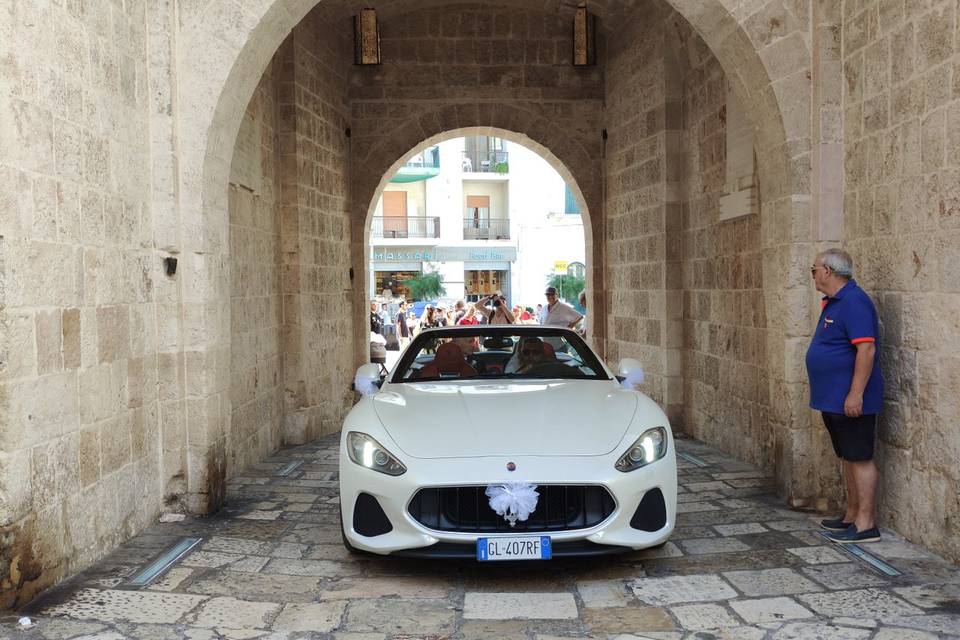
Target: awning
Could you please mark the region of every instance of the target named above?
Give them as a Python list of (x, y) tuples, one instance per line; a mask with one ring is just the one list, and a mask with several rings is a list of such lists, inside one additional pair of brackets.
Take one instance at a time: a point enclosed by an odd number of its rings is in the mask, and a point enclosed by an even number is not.
[(390, 180), (391, 183), (409, 183), (426, 180), (439, 175), (439, 167), (409, 167), (405, 166), (400, 168), (397, 173)]

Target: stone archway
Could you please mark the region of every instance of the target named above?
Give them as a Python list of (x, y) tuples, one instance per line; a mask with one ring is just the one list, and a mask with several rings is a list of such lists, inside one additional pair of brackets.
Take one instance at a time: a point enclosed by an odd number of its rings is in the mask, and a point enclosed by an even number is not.
[[(734, 0), (669, 0), (668, 4), (694, 27), (722, 64), (734, 90), (742, 99), (756, 128), (764, 221), (764, 288), (775, 293), (765, 302), (771, 310), (770, 345), (771, 393), (778, 397), (771, 419), (779, 435), (775, 463), (783, 490), (789, 494), (806, 491), (797, 484), (807, 471), (802, 452), (809, 437), (809, 419), (800, 402), (805, 388), (798, 378), (798, 365), (783, 355), (805, 333), (811, 298), (805, 285), (804, 268), (810, 251), (809, 214), (810, 153), (809, 148), (809, 54), (802, 38), (790, 37), (802, 32), (806, 24), (778, 2), (752, 3), (749, 10)], [(181, 16), (184, 27), (177, 39), (177, 75), (181, 87), (176, 117), (179, 145), (178, 190), (170, 196), (179, 212), (183, 254), (192, 283), (182, 296), (183, 316), (198, 318), (204, 330), (187, 349), (195, 354), (196, 374), (208, 380), (202, 400), (224, 403), (226, 382), (212, 363), (229, 351), (229, 344), (214, 328), (225, 322), (219, 311), (224, 300), (226, 189), (230, 158), (241, 115), (263, 70), (285, 37), (317, 3), (310, 0), (251, 0), (240, 5), (207, 4), (197, 15)], [(441, 130), (495, 124), (549, 144), (549, 122), (535, 115), (518, 112), (505, 121), (495, 117), (497, 107), (453, 102), (433, 115), (439, 125), (426, 127), (423, 117), (408, 121), (415, 133), (405, 142), (386, 142), (368, 151), (354, 148), (354, 169), (375, 155), (394, 159), (418, 142)], [(196, 449), (197, 462), (188, 481), (190, 493), (198, 494), (197, 507), (203, 509), (215, 480), (201, 460), (219, 459), (215, 437)], [(602, 180), (578, 180), (593, 216), (594, 235), (604, 219)], [(387, 166), (382, 165), (371, 176), (354, 181), (353, 197), (373, 193)], [(764, 63), (787, 40), (797, 63), (788, 68)], [(581, 151), (583, 161), (597, 160), (602, 151)], [(603, 306), (608, 285), (593, 286)], [(362, 242), (354, 235), (354, 257)], [(604, 258), (595, 251), (594, 262), (600, 264)]]
[[(595, 198), (596, 194), (582, 190), (578, 179), (590, 180), (592, 176), (588, 170), (587, 153), (580, 145), (565, 145), (567, 159), (580, 164), (569, 165), (556, 156), (546, 144), (542, 144), (525, 134), (507, 129), (492, 123), (482, 125), (470, 126), (434, 133), (427, 138), (415, 143), (384, 171), (371, 194), (367, 180), (358, 181), (353, 236), (363, 243), (359, 250), (354, 242), (354, 256), (362, 256), (361, 266), (354, 266), (354, 272), (369, 273), (365, 266), (369, 262), (370, 224), (378, 200), (392, 177), (411, 154), (420, 149), (456, 138), (478, 135), (494, 136), (522, 146), (540, 156), (561, 176), (572, 191), (584, 220), (584, 241), (586, 256), (587, 281), (592, 283), (591, 276), (594, 263), (593, 246), (593, 229), (587, 192)], [(372, 149), (362, 165), (365, 169), (363, 178), (374, 177), (377, 169), (386, 159), (379, 146)], [(397, 128), (395, 136), (389, 136), (389, 140), (404, 142), (411, 136), (407, 133), (416, 129), (409, 123)], [(505, 106), (500, 112), (501, 121), (514, 120), (519, 110)], [(588, 307), (593, 308), (592, 287), (587, 287)], [(361, 215), (358, 208), (365, 202), (369, 202), (366, 212)], [(552, 131), (553, 143), (559, 142), (557, 131)], [(582, 171), (570, 171), (570, 166), (584, 167)], [(370, 282), (365, 282), (364, 291), (368, 290)], [(361, 343), (360, 348), (362, 357), (365, 346)], [(425, 122), (436, 121), (428, 116)], [(424, 122), (422, 115), (417, 121)]]
[[(368, 275), (370, 222), (378, 199), (394, 174), (411, 154), (422, 148), (455, 138), (474, 135), (490, 135), (521, 145), (537, 154), (556, 170), (571, 188), (584, 217), (584, 236), (588, 282), (594, 283), (588, 289), (588, 308), (595, 308), (593, 290), (601, 276), (595, 268), (596, 261), (594, 235), (600, 231), (594, 228), (590, 214), (591, 206), (599, 206), (599, 194), (596, 189), (597, 177), (590, 169), (589, 154), (581, 145), (564, 140), (561, 130), (543, 121), (531, 129), (545, 136), (536, 140), (529, 135), (505, 128), (504, 124), (511, 123), (516, 126), (519, 119), (531, 117), (529, 112), (503, 104), (494, 114), (491, 109), (477, 115), (477, 123), (460, 122), (460, 126), (454, 129), (434, 131), (423, 126), (426, 122), (438, 129), (442, 127), (436, 113), (425, 114), (398, 127), (384, 138), (382, 144), (372, 146), (359, 165), (363, 167), (363, 173), (355, 178), (352, 252), (354, 257), (354, 272)], [(390, 157), (384, 147), (396, 148), (405, 144), (410, 144), (391, 165), (386, 165)], [(366, 343), (360, 341), (357, 346), (358, 360), (368, 357)], [(360, 319), (366, 317), (365, 300), (361, 299), (357, 307)], [(550, 144), (558, 146), (563, 159), (552, 151)], [(594, 333), (593, 337), (598, 343), (602, 342), (602, 333)], [(595, 320), (594, 324), (603, 327), (604, 322)], [(364, 291), (368, 290), (369, 282), (364, 282)], [(568, 167), (581, 167), (576, 172)], [(417, 139), (426, 133), (428, 137)], [(386, 167), (378, 176), (381, 167)], [(361, 209), (367, 203), (366, 211)]]

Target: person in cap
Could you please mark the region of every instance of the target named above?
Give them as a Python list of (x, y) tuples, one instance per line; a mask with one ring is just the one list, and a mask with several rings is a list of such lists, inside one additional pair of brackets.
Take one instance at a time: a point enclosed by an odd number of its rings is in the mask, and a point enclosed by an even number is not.
[(560, 300), (555, 287), (546, 287), (545, 294), (547, 305), (541, 309), (540, 321), (540, 325), (559, 326), (567, 328), (573, 328), (584, 317), (572, 307), (572, 306)]

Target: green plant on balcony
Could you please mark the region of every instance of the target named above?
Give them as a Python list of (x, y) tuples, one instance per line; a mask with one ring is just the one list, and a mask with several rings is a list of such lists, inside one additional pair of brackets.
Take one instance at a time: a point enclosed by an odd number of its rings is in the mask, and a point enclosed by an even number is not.
[(497, 162), (493, 167), (493, 172), (500, 174), (505, 174), (509, 172), (509, 166), (508, 162)]

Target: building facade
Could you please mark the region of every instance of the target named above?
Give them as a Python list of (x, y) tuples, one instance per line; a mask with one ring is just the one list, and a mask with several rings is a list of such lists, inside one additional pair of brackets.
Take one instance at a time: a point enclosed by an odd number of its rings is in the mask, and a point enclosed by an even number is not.
[(524, 146), (493, 136), (470, 136), (450, 139), (415, 153), (392, 178), (379, 197), (371, 218), (369, 295), (381, 294), (385, 289), (410, 297), (403, 280), (426, 272), (440, 273), (446, 293), (445, 298), (472, 301), (500, 290), (512, 304), (533, 305), (542, 302), (544, 285), (559, 265), (585, 265), (583, 222), (572, 190), (548, 162)]

